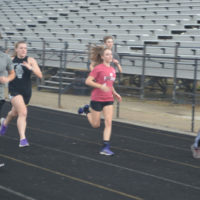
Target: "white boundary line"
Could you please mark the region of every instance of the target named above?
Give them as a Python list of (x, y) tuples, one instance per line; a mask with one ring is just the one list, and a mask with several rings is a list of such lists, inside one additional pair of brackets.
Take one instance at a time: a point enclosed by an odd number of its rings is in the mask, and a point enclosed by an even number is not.
[(22, 197), (23, 198), (27, 200), (37, 200), (33, 198), (19, 192), (13, 190), (9, 188), (5, 187), (1, 185), (0, 186), (0, 190), (3, 190), (10, 193), (15, 195), (16, 196)]

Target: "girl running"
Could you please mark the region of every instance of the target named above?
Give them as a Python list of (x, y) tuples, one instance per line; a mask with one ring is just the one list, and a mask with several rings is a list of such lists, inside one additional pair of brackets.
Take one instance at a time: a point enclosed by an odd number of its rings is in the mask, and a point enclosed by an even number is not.
[(114, 97), (120, 102), (122, 100), (120, 95), (116, 92), (113, 86), (116, 76), (116, 72), (114, 68), (110, 64), (113, 59), (112, 52), (109, 48), (102, 46), (93, 46), (90, 53), (91, 60), (95, 65), (94, 69), (90, 73), (85, 82), (89, 86), (94, 87), (91, 94), (90, 111), (89, 109), (89, 105), (86, 105), (78, 110), (79, 114), (86, 113), (89, 122), (93, 128), (97, 128), (100, 126), (100, 122), (101, 112), (103, 113), (105, 127), (103, 133), (103, 145), (101, 151), (100, 149), (100, 154), (110, 156), (115, 154), (110, 149), (110, 142), (112, 126), (113, 107)]
[(20, 41), (15, 44), (15, 50), (14, 55), (12, 58), (16, 75), (15, 79), (9, 83), (9, 90), (12, 107), (11, 111), (9, 112), (5, 119), (1, 117), (1, 123), (0, 134), (3, 135), (5, 134), (7, 127), (10, 122), (14, 117), (18, 117), (17, 120), (17, 126), (20, 138), (19, 147), (22, 147), (29, 146), (29, 144), (26, 138), (25, 134), (26, 126), (27, 110), (27, 106), (30, 100), (32, 94), (32, 90), (31, 77), (32, 71), (37, 77), (42, 78), (42, 73), (35, 59), (27, 56), (27, 45), (24, 41)]

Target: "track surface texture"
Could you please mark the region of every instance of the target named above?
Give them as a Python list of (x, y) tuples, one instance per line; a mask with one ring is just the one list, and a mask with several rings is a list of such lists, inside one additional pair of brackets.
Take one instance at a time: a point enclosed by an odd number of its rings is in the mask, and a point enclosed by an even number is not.
[[(102, 144), (102, 132), (104, 127), (103, 120), (100, 128), (96, 129), (91, 128), (85, 116), (31, 106), (28, 109), (27, 129), (26, 134), (31, 147), (18, 148), (19, 138), (16, 126), (16, 120), (13, 120), (9, 126), (5, 136), (0, 136), (0, 160), (4, 162), (5, 166), (0, 169), (0, 200), (76, 200), (128, 200), (132, 199), (139, 200), (198, 200), (200, 196), (200, 160), (193, 159), (189, 146), (193, 143), (194, 137), (187, 135), (153, 129), (117, 122), (113, 122), (111, 149), (115, 152), (114, 156), (110, 157), (99, 155), (99, 151)], [(4, 116), (10, 108), (8, 102), (4, 107), (2, 115)]]

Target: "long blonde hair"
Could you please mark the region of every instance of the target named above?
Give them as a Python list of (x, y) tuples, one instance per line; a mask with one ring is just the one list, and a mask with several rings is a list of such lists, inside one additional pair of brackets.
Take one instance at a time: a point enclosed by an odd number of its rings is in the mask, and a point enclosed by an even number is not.
[(16, 57), (17, 55), (16, 49), (17, 49), (20, 44), (26, 44), (26, 42), (24, 41), (19, 41), (15, 43), (14, 47), (14, 51), (12, 57)]
[(94, 63), (94, 67), (95, 66), (99, 64), (103, 63), (103, 61), (102, 57), (105, 51), (105, 50), (110, 49), (102, 45), (100, 46), (94, 45), (96, 46), (92, 46), (90, 49), (90, 60)]

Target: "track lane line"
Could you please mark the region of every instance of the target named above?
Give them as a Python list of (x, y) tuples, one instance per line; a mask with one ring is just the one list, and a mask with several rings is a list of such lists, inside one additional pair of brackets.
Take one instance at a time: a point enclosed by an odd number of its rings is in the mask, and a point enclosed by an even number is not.
[[(168, 162), (173, 163), (179, 165), (190, 167), (198, 169), (200, 168), (200, 166), (195, 165), (182, 162), (165, 158), (158, 156), (153, 155), (144, 153), (138, 151), (127, 149), (123, 149), (118, 147), (112, 146), (113, 149), (116, 149), (122, 151), (136, 154), (151, 158)], [(31, 129), (36, 131), (39, 132), (43, 133), (57, 136), (71, 139), (82, 142), (98, 145), (100, 146), (101, 144), (91, 141), (83, 139), (78, 138), (76, 137), (68, 136), (61, 134), (49, 131), (44, 130), (42, 129), (34, 128), (27, 126), (27, 129)], [(11, 123), (11, 125), (17, 126), (15, 124)], [(188, 151), (189, 153), (189, 150)]]
[[(167, 147), (181, 150), (186, 151), (190, 152), (189, 151), (191, 150), (177, 147), (169, 146), (171, 145), (162, 144), (154, 142), (149, 142), (149, 141), (138, 138), (136, 138), (128, 136), (120, 135), (115, 133), (115, 135), (113, 136), (126, 139), (130, 140), (134, 140), (143, 142), (147, 143), (154, 144), (161, 146), (163, 146)], [(94, 131), (90, 129), (91, 128), (80, 127), (80, 128), (85, 130), (89, 132)], [(77, 128), (77, 126), (69, 124), (71, 126), (75, 128)], [(62, 124), (62, 125), (67, 127), (66, 124)], [(27, 128), (33, 128), (28, 126), (27, 126)], [(46, 120), (46, 122), (51, 122), (47, 120)], [(191, 140), (187, 140), (189, 141), (193, 142)]]
[(30, 200), (36, 200), (36, 199), (26, 195), (22, 193), (16, 191), (7, 187), (0, 185), (0, 190), (3, 190), (16, 196), (22, 197), (23, 199)]
[[(187, 152), (191, 152), (189, 151), (191, 150), (182, 148), (178, 147), (175, 147), (171, 145), (161, 144), (156, 142), (152, 142), (138, 138), (133, 138), (128, 136), (118, 135), (120, 134), (115, 134), (116, 137), (122, 138), (126, 139), (133, 140), (141, 142), (150, 144), (154, 145), (158, 145), (159, 146), (168, 148), (175, 149)], [(65, 136), (61, 134), (57, 133), (56, 133), (57, 135), (70, 138), (72, 139), (76, 139), (75, 137), (69, 136)], [(35, 128), (33, 128), (29, 126), (27, 126), (27, 130), (28, 129), (38, 130)], [(15, 126), (17, 125), (12, 122), (10, 124), (11, 125)], [(87, 128), (84, 129), (91, 131), (91, 129)], [(44, 130), (41, 129), (37, 129), (42, 131)], [(83, 139), (79, 139), (83, 141), (85, 140)], [(77, 128), (77, 126), (75, 126), (73, 127)], [(49, 122), (51, 121), (45, 120)], [(49, 133), (51, 133), (50, 130)]]
[(23, 164), (23, 165), (39, 169), (46, 172), (60, 176), (77, 182), (89, 185), (93, 187), (95, 187), (99, 189), (103, 190), (117, 194), (121, 196), (127, 197), (131, 199), (138, 200), (143, 200), (143, 199), (137, 196), (136, 196), (123, 192), (98, 184), (92, 182), (79, 178), (57, 171), (43, 167), (40, 166), (32, 163), (21, 160), (15, 158), (4, 154), (0, 154), (0, 156), (4, 158), (5, 159), (11, 160), (15, 162)]
[[(165, 158), (158, 156), (153, 155), (144, 153), (138, 151), (127, 149), (120, 148), (112, 145), (112, 148), (115, 149), (125, 152), (133, 153), (136, 154), (151, 158), (164, 161), (180, 165), (190, 167), (197, 169), (200, 169), (200, 166), (186, 163), (178, 161)], [(68, 136), (61, 134), (40, 129), (29, 127), (27, 128), (34, 130), (38, 132), (42, 132), (46, 134), (55, 135), (61, 137), (67, 138), (82, 142), (89, 143), (93, 144), (98, 145), (100, 146), (101, 144), (91, 141), (83, 139), (78, 138), (76, 137)]]
[[(146, 128), (142, 131), (144, 132), (151, 133), (159, 135), (164, 135), (170, 137), (176, 138), (189, 141), (193, 140), (193, 138), (189, 139), (190, 138), (181, 137), (173, 135), (168, 135), (170, 134), (159, 132), (161, 131), (160, 129), (156, 129), (145, 127)], [(125, 125), (120, 125), (125, 123), (124, 122), (118, 122), (122, 124), (113, 124), (116, 126), (124, 128), (132, 129), (136, 130), (139, 128), (135, 127), (136, 125), (132, 124), (134, 125), (127, 123), (133, 127), (128, 127)], [(69, 115), (71, 116), (69, 117), (78, 118), (78, 116), (77, 115), (73, 113), (68, 113), (71, 114), (76, 115), (74, 116)], [(51, 110), (45, 111), (43, 112), (51, 112), (49, 113), (55, 112), (55, 111)], [(38, 107), (34, 107), (35, 110), (35, 108), (41, 112), (41, 111)], [(48, 122), (48, 121), (51, 123), (53, 122), (49, 120), (43, 119), (44, 120)], [(66, 125), (67, 121), (66, 123), (61, 123), (59, 124)], [(190, 134), (186, 135), (187, 136), (195, 137), (192, 135), (188, 135)], [(56, 113), (59, 116), (63, 116), (58, 113)], [(37, 119), (37, 118), (32, 117), (32, 118)], [(61, 111), (57, 111), (58, 112), (63, 112)], [(117, 122), (119, 121), (115, 121), (113, 122)], [(179, 134), (181, 133), (177, 133), (175, 134)], [(74, 124), (73, 126), (76, 127)], [(65, 112), (65, 113), (69, 114), (66, 112)], [(72, 126), (73, 125), (69, 124), (70, 125)], [(141, 128), (143, 127), (141, 126), (140, 126)], [(182, 134), (181, 134), (182, 136), (184, 135)], [(150, 129), (152, 130), (147, 130)], [(154, 130), (156, 131), (151, 131)], [(83, 126), (82, 128), (84, 128)]]
[[(195, 186), (185, 183), (171, 179), (159, 176), (142, 171), (133, 169), (126, 167), (115, 164), (108, 162), (102, 161), (97, 159), (91, 158), (87, 156), (82, 155), (69, 152), (61, 150), (46, 146), (33, 143), (31, 143), (35, 146), (37, 146), (41, 148), (49, 150), (54, 151), (65, 154), (78, 158), (91, 161), (105, 165), (117, 168), (131, 172), (138, 174), (140, 174), (146, 176), (152, 177), (154, 178), (162, 181), (171, 183), (183, 186), (189, 188), (195, 189), (196, 190), (200, 190), (200, 187)], [(9, 138), (15, 140), (17, 139)], [(1, 153), (0, 155), (1, 157)]]

